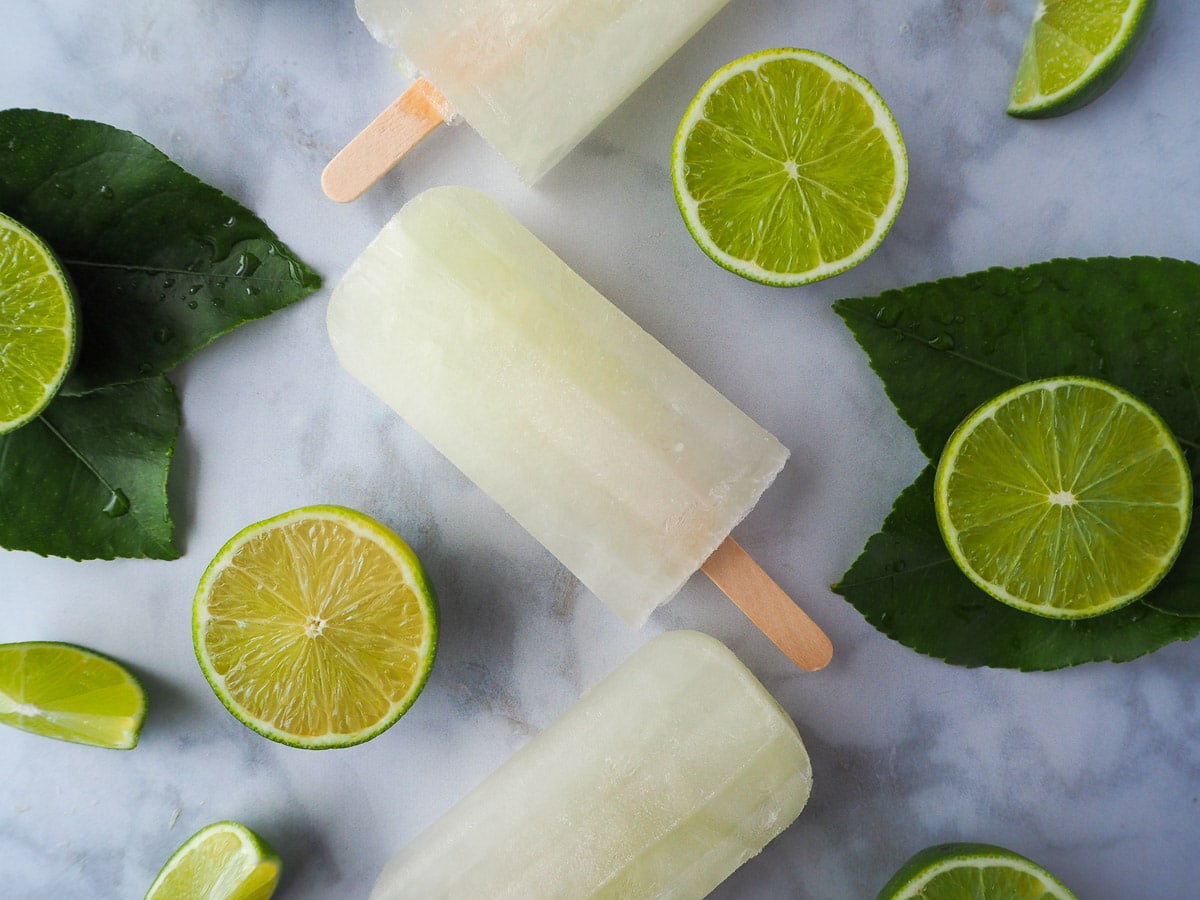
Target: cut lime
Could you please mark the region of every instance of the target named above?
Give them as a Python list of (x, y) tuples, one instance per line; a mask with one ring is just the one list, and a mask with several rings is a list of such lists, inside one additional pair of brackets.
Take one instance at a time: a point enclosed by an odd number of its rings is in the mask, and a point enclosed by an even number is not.
[(1111, 611), (1145, 594), (1161, 579), (1176, 558), (1189, 527), (1192, 502), (1191, 476), (1178, 444), (1161, 418), (1140, 400), (1105, 382), (1081, 377), (1062, 377), (1030, 382), (1002, 394), (974, 411), (952, 434), (939, 461), (935, 481), (935, 504), (939, 526), (951, 555), (966, 575), (985, 592), (1019, 609), (1057, 618), (1079, 618)]
[(777, 286), (800, 285), (833, 276), (861, 262), (879, 246), (897, 216), (908, 183), (907, 155), (898, 127), (881, 97), (865, 79), (826, 55), (803, 49), (772, 49), (745, 56), (718, 70), (694, 97), (681, 122), (672, 149), (672, 175), (676, 199), (687, 227), (703, 251), (720, 265), (746, 278)]
[(274, 893), (281, 870), (280, 859), (271, 847), (253, 831), (236, 822), (224, 821), (204, 827), (187, 840), (169, 859), (148, 890), (144, 900), (266, 900)]
[(916, 854), (895, 874), (878, 894), (876, 900), (1019, 900), (1076, 900), (1075, 895), (1053, 875), (1027, 858), (998, 846), (978, 843), (950, 843), (930, 847)]
[(48, 405), (60, 388), (73, 362), (78, 341), (78, 318), (76, 298), (70, 279), (50, 248), (34, 233), (13, 219), (0, 213), (0, 434), (10, 432), (32, 420)]
[(1023, 51), (1011, 92), (1008, 113), (1021, 118), (1040, 118), (1061, 115), (1086, 105), (1106, 91), (1129, 65), (1145, 37), (1152, 17), (1154, 0), (1040, 0)]
[(266, 737), (293, 746), (315, 749), (347, 746), (371, 739), (395, 723), (414, 701), (425, 684), (434, 659), (438, 618), (434, 591), (413, 551), (394, 532), (359, 512), (335, 506), (313, 506), (292, 511), (245, 528), (221, 549), (202, 577), (193, 606), (193, 637), (199, 664), (217, 696), (240, 721)]
[(25, 642), (0, 645), (0, 722), (31, 733), (76, 743), (115, 749), (131, 749), (136, 746), (146, 713), (146, 695), (138, 680), (119, 663), (94, 651), (70, 644), (55, 642)]

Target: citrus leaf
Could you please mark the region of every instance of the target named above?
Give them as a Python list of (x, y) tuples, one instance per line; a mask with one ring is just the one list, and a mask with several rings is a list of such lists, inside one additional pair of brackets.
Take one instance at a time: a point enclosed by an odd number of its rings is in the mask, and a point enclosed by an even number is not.
[(1171, 643), (1200, 636), (1200, 617), (1185, 617), (1158, 611), (1139, 601), (1110, 613), (1089, 619), (1059, 620), (1032, 615), (1000, 603), (971, 583), (952, 560), (938, 531), (933, 502), (933, 468), (931, 464), (898, 498), (881, 531), (870, 538), (864, 551), (834, 589), (846, 597), (875, 628), (914, 650), (965, 667), (987, 666), (1025, 670), (1051, 670), (1098, 660), (1127, 661)]
[(74, 558), (177, 557), (166, 493), (169, 461), (179, 428), (179, 403), (164, 373), (224, 333), (292, 303), (318, 288), (321, 280), (248, 209), (180, 168), (139, 136), (102, 124), (37, 110), (0, 110), (0, 209), (38, 233), (63, 261), (79, 292), (83, 338), (75, 367), (61, 393), (42, 416), (0, 442), (0, 546)]
[[(1020, 382), (1059, 375), (1084, 375), (1104, 379), (1140, 397), (1163, 417), (1183, 447), (1194, 481), (1199, 473), (1200, 405), (1191, 367), (1200, 356), (1200, 267), (1188, 261), (1145, 258), (1060, 259), (1017, 269), (995, 269), (891, 291), (875, 297), (839, 300), (834, 306), (865, 351), (902, 419), (913, 428), (922, 451), (934, 461), (957, 424), (979, 405)], [(1119, 639), (1105, 637), (1108, 624), (1098, 619), (1049, 635), (1039, 617), (1021, 614), (1010, 622), (1004, 605), (970, 617), (985, 624), (969, 630), (969, 639), (983, 641), (978, 648), (947, 646), (947, 635), (962, 630), (935, 615), (921, 616), (913, 609), (972, 611), (987, 597), (956, 571), (935, 527), (931, 485), (923, 497), (911, 497), (925, 475), (898, 500), (896, 509), (837, 587), (874, 625), (915, 650), (963, 664), (1035, 669), (1055, 668), (1096, 659), (1131, 659), (1200, 631), (1200, 527), (1192, 530), (1172, 571), (1157, 588), (1127, 613), (1144, 624), (1126, 628)], [(925, 513), (933, 533), (922, 532)], [(990, 629), (999, 629), (994, 639), (985, 641)], [(911, 624), (898, 627), (896, 616)]]
[(77, 559), (127, 557), (178, 558), (165, 492), (170, 461), (181, 421), (175, 389), (165, 377), (159, 377), (71, 396), (58, 395), (37, 420), (0, 438), (0, 544), (9, 548)]
[(164, 373), (225, 332), (288, 305), (320, 287), (320, 278), (293, 254), (258, 217), (226, 195), (189, 174), (140, 137), (108, 125), (37, 110), (0, 110), (0, 209), (38, 233), (64, 261), (81, 297), (84, 342), (67, 390), (78, 392)]

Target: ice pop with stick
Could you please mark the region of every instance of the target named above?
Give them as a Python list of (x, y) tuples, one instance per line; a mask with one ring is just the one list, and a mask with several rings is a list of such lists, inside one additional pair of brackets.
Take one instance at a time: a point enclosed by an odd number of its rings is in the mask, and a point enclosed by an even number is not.
[(795, 663), (805, 669), (821, 669), (833, 653), (826, 635), (729, 536), (784, 465), (788, 450), (598, 292), (496, 202), (473, 189), (441, 186), (411, 199), (349, 268), (332, 295), (328, 311), (329, 336), (341, 364), (389, 405), (545, 546), (603, 601), (636, 627), (702, 568)]
[(331, 160), (322, 177), (323, 189), (332, 199), (344, 202), (357, 198), (414, 146), (443, 122), (459, 115), (507, 159), (526, 183), (533, 183), (555, 165), (706, 23), (729, 0), (357, 0), (358, 13), (376, 40), (396, 49), (404, 67), (417, 76), (409, 89)]

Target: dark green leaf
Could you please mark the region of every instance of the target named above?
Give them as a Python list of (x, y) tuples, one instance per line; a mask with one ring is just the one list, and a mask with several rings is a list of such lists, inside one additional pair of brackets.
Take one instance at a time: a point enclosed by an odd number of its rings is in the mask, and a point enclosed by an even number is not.
[(102, 389), (80, 396), (58, 396), (38, 419), (0, 439), (0, 543), (9, 548), (80, 559), (126, 557), (177, 558), (165, 486), (180, 421), (179, 404), (173, 387), (165, 377), (159, 377)]
[(138, 136), (106, 125), (36, 110), (0, 110), (0, 209), (39, 233), (64, 260), (79, 291), (83, 313), (83, 344), (68, 390), (76, 392), (162, 374), (222, 334), (294, 302), (319, 287), (321, 281), (255, 215), (227, 196), (186, 172)]
[(834, 589), (850, 601), (874, 627), (908, 647), (958, 665), (1002, 667), (1029, 670), (1050, 670), (1096, 660), (1128, 661), (1169, 643), (1200, 636), (1200, 618), (1166, 614), (1139, 602), (1096, 618), (1068, 621), (1048, 619), (1013, 609), (988, 596), (965, 577), (947, 553), (937, 526), (933, 502), (933, 465), (900, 495), (881, 532), (871, 537), (863, 553)]
[[(975, 407), (1021, 382), (1063, 374), (1087, 375), (1109, 381), (1139, 396), (1162, 415), (1184, 448), (1195, 481), (1200, 443), (1200, 402), (1191, 369), (1200, 352), (1200, 266), (1176, 259), (1061, 259), (1013, 270), (996, 269), (887, 292), (877, 297), (840, 300), (834, 305), (870, 358), (900, 416), (914, 429), (919, 445), (929, 458), (936, 460), (952, 431)], [(923, 500), (906, 491), (883, 532), (873, 538), (839, 588), (873, 623), (914, 649), (965, 664), (1051, 669), (1092, 659), (1129, 659), (1200, 632), (1191, 620), (1171, 623), (1149, 607), (1179, 616), (1200, 616), (1200, 527), (1193, 528), (1171, 573), (1140, 605), (1113, 615), (1118, 624), (1133, 616), (1140, 626), (1124, 631), (1121, 644), (1104, 636), (1109, 624), (1098, 619), (1068, 627), (1050, 640), (1044, 621), (994, 602), (970, 640), (997, 628), (999, 637), (971, 651), (949, 648), (934, 615), (914, 617), (912, 610), (938, 591), (947, 591), (941, 602), (972, 610), (987, 598), (955, 570), (936, 533), (904, 533), (933, 522), (931, 486)], [(887, 576), (887, 565), (915, 564), (921, 574)], [(916, 627), (897, 627), (894, 617), (901, 614)], [(966, 640), (967, 633), (947, 625), (945, 631)], [(993, 614), (1004, 616), (1005, 626), (993, 623)]]

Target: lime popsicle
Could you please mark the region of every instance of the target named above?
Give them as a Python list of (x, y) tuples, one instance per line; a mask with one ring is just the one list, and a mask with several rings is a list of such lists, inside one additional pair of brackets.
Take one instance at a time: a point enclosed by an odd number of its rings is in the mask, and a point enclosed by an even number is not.
[(370, 900), (409, 898), (472, 900), (617, 897), (694, 898), (706, 895), (798, 818), (812, 790), (810, 761), (795, 725), (766, 690), (722, 643), (701, 633), (680, 630), (655, 637), (534, 738), (391, 861), (378, 880)]
[[(543, 544), (591, 590), (633, 626), (639, 625), (702, 567), (799, 666), (818, 669), (829, 660), (828, 638), (727, 537), (783, 467), (789, 451), (601, 295), (492, 199), (469, 188), (447, 187), (429, 190), (413, 199), (391, 220), (347, 272), (335, 290), (328, 309), (329, 336), (343, 366), (387, 403)], [(747, 603), (746, 580), (767, 582)]]
[(327, 194), (338, 200), (352, 200), (443, 119), (458, 113), (512, 164), (524, 182), (532, 184), (555, 165), (706, 23), (729, 0), (401, 0), (357, 0), (358, 13), (376, 40), (397, 49), (404, 67), (421, 75), (411, 89), (331, 163), (323, 180)]

